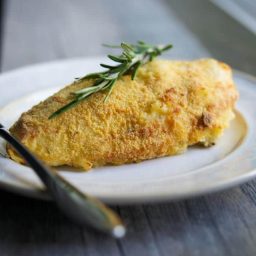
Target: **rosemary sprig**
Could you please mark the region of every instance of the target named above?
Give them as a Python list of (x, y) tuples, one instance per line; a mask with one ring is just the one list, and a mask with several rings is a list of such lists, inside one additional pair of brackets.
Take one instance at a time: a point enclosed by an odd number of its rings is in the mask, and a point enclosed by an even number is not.
[(133, 44), (123, 43), (119, 46), (105, 45), (105, 46), (113, 48), (117, 48), (117, 47), (122, 49), (122, 54), (117, 56), (113, 55), (108, 55), (108, 58), (115, 62), (119, 63), (114, 66), (106, 64), (100, 64), (106, 71), (94, 73), (89, 74), (81, 78), (76, 79), (76, 82), (80, 82), (86, 79), (94, 79), (94, 80), (91, 86), (78, 90), (73, 93), (74, 99), (70, 102), (62, 107), (52, 114), (50, 115), (49, 119), (53, 118), (73, 107), (93, 94), (102, 91), (109, 90), (103, 101), (106, 102), (112, 91), (118, 78), (122, 76), (127, 74), (131, 75), (131, 79), (134, 80), (135, 77), (140, 66), (152, 60), (156, 57), (162, 54), (162, 52), (166, 51), (172, 48), (172, 44), (164, 45), (159, 45), (153, 46), (146, 43), (142, 41), (138, 41), (137, 44)]

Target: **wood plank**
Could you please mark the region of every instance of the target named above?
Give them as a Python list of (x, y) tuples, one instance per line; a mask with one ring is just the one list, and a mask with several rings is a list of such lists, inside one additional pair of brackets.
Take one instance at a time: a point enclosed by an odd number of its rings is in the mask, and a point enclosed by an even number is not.
[(156, 256), (160, 256), (160, 249), (156, 243), (155, 239), (154, 234), (150, 228), (148, 221), (143, 210), (143, 208), (140, 204), (139, 206), (125, 206), (119, 207), (119, 211), (120, 215), (128, 227), (128, 231), (126, 237), (118, 242), (120, 246), (120, 250), (122, 251), (123, 255), (139, 255)]
[[(134, 42), (141, 39), (154, 43), (163, 43), (172, 42), (175, 46), (169, 56), (175, 58), (195, 58), (204, 57), (209, 55), (195, 35), (188, 30), (177, 18), (174, 12), (167, 11), (168, 5), (163, 1), (147, 0), (149, 1), (125, 1), (121, 4), (115, 4), (115, 0), (111, 2), (101, 1), (91, 1), (85, 2), (82, 0), (71, 1), (65, 0), (46, 1), (32, 0), (23, 1), (11, 0), (6, 2), (6, 16), (4, 37), (3, 44), (3, 69), (4, 71), (25, 65), (58, 59), (84, 56), (101, 55), (110, 51), (101, 46), (102, 42), (113, 43), (124, 41)], [(126, 10), (130, 10), (131, 15), (126, 15)]]
[(1, 191), (0, 196), (0, 248), (1, 256), (8, 255), (18, 255), (22, 256), (33, 255), (79, 255), (120, 255), (118, 247), (114, 239), (105, 235), (100, 234), (92, 230), (78, 228), (62, 215), (53, 203), (24, 198)]
[[(121, 33), (121, 39), (125, 41), (132, 42), (139, 40), (145, 40), (146, 42), (159, 43), (172, 43), (174, 46), (172, 50), (164, 56), (176, 59), (189, 59), (207, 57), (211, 55), (194, 33), (189, 30), (177, 16), (176, 12), (170, 8), (169, 4), (165, 0), (159, 1), (152, 0), (142, 1), (130, 0), (132, 1), (123, 1), (123, 3), (115, 6), (115, 13), (113, 16), (115, 23), (119, 25)], [(106, 6), (108, 12), (111, 12), (112, 5), (110, 4)], [(127, 10), (129, 10), (129, 15), (127, 15)]]
[[(213, 57), (228, 63), (233, 66), (233, 67), (249, 73), (256, 76), (256, 71), (254, 67), (256, 60), (256, 53), (255, 49), (256, 41), (256, 36), (235, 20), (223, 11), (208, 1), (200, 0), (194, 0), (186, 1), (185, 6), (183, 1), (175, 1), (167, 0), (170, 6), (177, 14), (180, 19), (188, 29), (196, 35), (207, 50), (209, 50)], [(189, 9), (189, 15), (187, 14)]]
[(155, 232), (156, 241), (161, 251), (161, 255), (170, 255), (170, 252), (174, 252), (178, 255), (225, 255), (225, 249), (219, 236), (216, 230), (216, 227), (212, 225), (212, 221), (209, 214), (209, 211), (206, 206), (203, 198), (199, 198), (197, 199), (188, 200), (180, 202), (161, 204), (157, 207), (149, 205), (145, 207), (145, 211), (151, 224), (152, 232)]
[[(100, 46), (104, 40), (108, 41), (117, 39), (118, 32), (116, 26), (110, 21), (110, 17), (104, 10), (103, 6), (100, 2), (94, 1), (85, 2), (81, 0), (71, 1), (66, 0), (46, 1), (31, 0), (25, 1), (7, 1), (6, 10), (6, 18), (5, 31), (3, 45), (3, 70), (12, 69), (16, 67), (46, 61), (71, 57), (77, 57), (102, 54), (104, 49)], [(104, 26), (100, 26), (103, 22)]]
[(256, 3), (255, 1), (241, 0), (227, 0), (223, 1), (219, 0), (211, 0), (213, 3), (226, 12), (233, 18), (243, 25), (249, 30), (253, 33), (256, 34)]
[[(213, 220), (214, 225), (215, 224), (224, 245), (228, 250), (228, 255), (255, 255), (256, 251), (255, 245), (256, 239), (255, 233), (256, 229), (255, 221), (254, 220), (256, 211), (255, 204), (251, 202), (247, 195), (239, 188), (235, 188), (228, 191), (217, 197), (213, 196), (208, 196), (206, 200), (208, 208)], [(248, 183), (250, 184), (243, 185), (244, 188), (252, 185), (253, 182)], [(255, 199), (255, 192), (253, 195)]]
[(3, 31), (4, 23), (3, 25), (4, 17), (4, 1), (0, 1), (0, 73), (2, 69), (2, 54), (3, 50), (2, 49), (3, 35)]

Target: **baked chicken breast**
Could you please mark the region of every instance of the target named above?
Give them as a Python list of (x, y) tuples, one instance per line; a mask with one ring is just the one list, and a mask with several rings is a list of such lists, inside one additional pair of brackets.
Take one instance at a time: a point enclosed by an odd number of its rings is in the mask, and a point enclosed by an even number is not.
[[(207, 147), (213, 144), (227, 126), (234, 115), (233, 111), (234, 105), (238, 97), (238, 93), (233, 82), (231, 68), (227, 65), (212, 59), (203, 59), (194, 61), (178, 61), (156, 60), (142, 66), (139, 70), (135, 80), (131, 80), (130, 76), (123, 76), (117, 82), (107, 102), (102, 102), (107, 92), (100, 92), (93, 95), (76, 106), (54, 118), (48, 119), (51, 114), (72, 100), (72, 92), (91, 85), (93, 80), (87, 80), (69, 85), (44, 101), (35, 106), (27, 112), (22, 114), (18, 121), (10, 128), (10, 132), (42, 160), (50, 166), (57, 166), (66, 165), (88, 170), (93, 167), (111, 164), (117, 165), (160, 157), (183, 153), (190, 146), (199, 143)], [(7, 151), (10, 157), (17, 162), (24, 163), (23, 159), (15, 152), (11, 146), (7, 145)]]

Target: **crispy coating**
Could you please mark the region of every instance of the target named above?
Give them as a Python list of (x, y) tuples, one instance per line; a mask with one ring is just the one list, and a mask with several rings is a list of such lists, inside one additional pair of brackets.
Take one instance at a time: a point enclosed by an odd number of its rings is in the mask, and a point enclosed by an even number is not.
[[(228, 125), (233, 116), (234, 104), (238, 97), (238, 93), (233, 82), (230, 66), (212, 59), (202, 59), (194, 61), (176, 61), (158, 60), (149, 63), (140, 68), (135, 80), (131, 80), (130, 76), (124, 76), (118, 80), (107, 102), (103, 103), (106, 92), (97, 93), (68, 111), (50, 120), (47, 117), (72, 99), (72, 92), (90, 85), (92, 81), (86, 81), (79, 83), (73, 83), (21, 115), (19, 119), (10, 129), (11, 133), (29, 148), (35, 154), (46, 163), (52, 166), (66, 165), (80, 168), (87, 170), (93, 167), (109, 164), (117, 165), (132, 162), (137, 162), (147, 159), (182, 153), (190, 146), (199, 143), (208, 146), (212, 145)], [(8, 144), (7, 150), (10, 157), (17, 162), (24, 162)]]

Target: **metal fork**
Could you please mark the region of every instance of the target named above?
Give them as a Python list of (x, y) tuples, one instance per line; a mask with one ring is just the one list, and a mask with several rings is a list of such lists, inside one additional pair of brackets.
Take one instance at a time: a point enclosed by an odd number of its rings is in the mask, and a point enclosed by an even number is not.
[(26, 161), (29, 164), (45, 185), (54, 200), (63, 213), (76, 223), (83, 226), (88, 225), (100, 231), (110, 234), (115, 238), (120, 238), (124, 236), (126, 231), (125, 227), (117, 214), (97, 199), (91, 196), (84, 194), (68, 182), (53, 169), (51, 170), (47, 167), (39, 160), (23, 145), (6, 130), (0, 122), (0, 136), (8, 142)]

